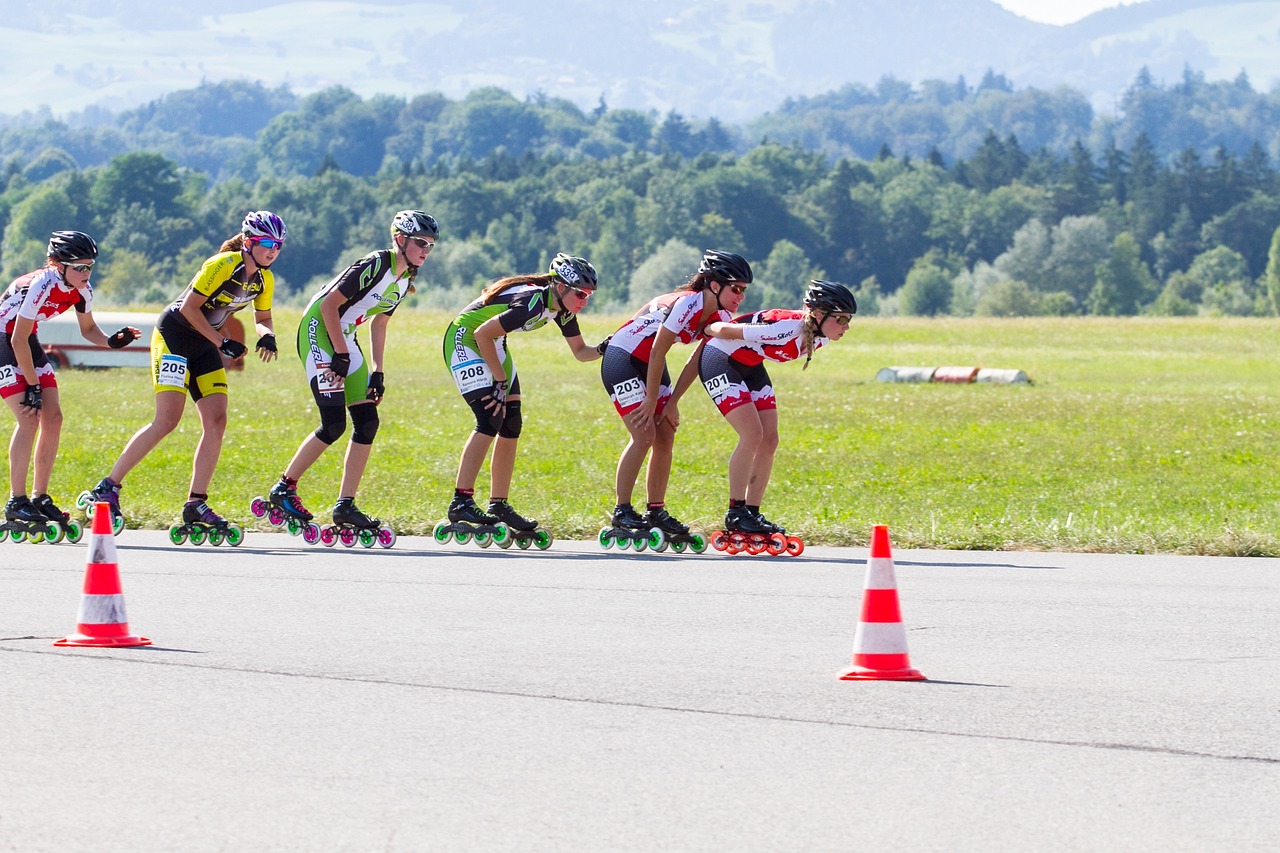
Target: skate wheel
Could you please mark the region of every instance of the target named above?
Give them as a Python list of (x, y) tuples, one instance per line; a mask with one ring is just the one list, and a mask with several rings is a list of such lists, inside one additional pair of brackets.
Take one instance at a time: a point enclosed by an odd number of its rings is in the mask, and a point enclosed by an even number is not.
[(508, 548), (515, 537), (515, 532), (503, 524), (499, 524), (492, 535), (492, 542), (502, 548)]
[(661, 529), (655, 527), (649, 530), (646, 543), (649, 549), (658, 552), (666, 551), (666, 537), (664, 533)]
[(324, 547), (333, 547), (337, 540), (337, 535), (335, 529), (329, 525), (320, 529), (319, 540)]
[(207, 534), (207, 540), (208, 544), (215, 547), (221, 545), (226, 537), (221, 529), (211, 528)]
[(649, 541), (649, 549), (657, 553), (662, 553), (667, 551), (671, 544), (664, 536), (655, 545), (652, 537)]
[(527, 550), (533, 543), (531, 539), (527, 537), (518, 537), (516, 540), (517, 547), (521, 550)]
[(9, 533), (11, 541), (18, 543), (24, 542), (26, 539), (26, 535), (23, 531), (17, 530), (11, 530)]
[(690, 536), (689, 548), (695, 553), (699, 554), (703, 553), (707, 550), (708, 544), (707, 539), (703, 534), (695, 533)]
[(125, 524), (123, 516), (113, 518), (112, 523), (112, 527), (113, 535), (118, 536), (124, 528)]
[(363, 529), (358, 532), (357, 537), (360, 545), (367, 549), (372, 548), (377, 539), (377, 530)]
[(632, 543), (632, 539), (627, 535), (618, 535), (615, 541), (616, 547), (621, 551), (625, 551), (630, 550)]
[(287, 532), (291, 535), (298, 535), (302, 532), (304, 525), (300, 520), (291, 516), (284, 517), (284, 525)]
[(279, 527), (284, 525), (286, 516), (279, 508), (272, 506), (267, 511), (266, 515), (268, 522), (274, 526)]
[(264, 518), (268, 513), (270, 506), (266, 500), (260, 496), (252, 499), (250, 505), (250, 512), (256, 518)]
[(50, 522), (46, 525), (45, 538), (51, 544), (56, 544), (62, 541), (65, 535), (61, 526), (54, 522)]
[(305, 543), (313, 545), (320, 541), (321, 532), (319, 526), (313, 523), (309, 522), (302, 532), (302, 536)]
[(393, 547), (396, 541), (396, 533), (389, 527), (384, 526), (377, 531), (376, 538), (377, 544), (386, 549)]
[(433, 539), (439, 544), (448, 544), (453, 537), (453, 534), (449, 527), (447, 522), (438, 522), (433, 529)]
[(683, 553), (686, 548), (686, 543), (682, 541), (673, 541), (670, 546), (672, 551), (677, 554)]
[(778, 556), (786, 553), (787, 547), (787, 539), (783, 534), (775, 532), (770, 536), (765, 549), (770, 556)]
[(0, 542), (3, 542), (7, 540), (9, 536), (9, 532), (7, 528), (0, 528)]
[(718, 551), (725, 551), (728, 543), (728, 537), (724, 531), (717, 531), (711, 535), (710, 543), (713, 548)]
[(798, 556), (802, 554), (805, 547), (803, 542), (798, 536), (787, 537), (787, 544), (786, 551), (789, 556)]
[(534, 532), (533, 541), (539, 550), (547, 550), (554, 540), (549, 531), (543, 530), (538, 530)]
[(753, 534), (748, 537), (745, 549), (747, 553), (753, 556), (761, 554), (766, 550), (768, 539), (760, 534)]
[(638, 553), (646, 550), (649, 540), (648, 534), (644, 532), (636, 533), (635, 537), (632, 541), (633, 550)]
[(470, 531), (465, 529), (459, 529), (454, 532), (454, 538), (458, 545), (466, 545), (471, 541), (472, 535)]
[(81, 540), (83, 533), (83, 528), (77, 521), (69, 521), (67, 524), (66, 537), (66, 541), (73, 544), (77, 543)]
[(514, 535), (503, 539), (494, 538), (494, 542), (500, 549), (507, 550), (514, 544), (518, 544), (521, 540), (518, 536)]
[(75, 505), (79, 508), (87, 511), (93, 504), (93, 497), (91, 491), (84, 491), (79, 494), (75, 500)]
[(181, 545), (185, 543), (187, 539), (187, 533), (183, 526), (179, 525), (172, 525), (169, 530), (169, 538), (173, 545)]
[(203, 545), (207, 538), (207, 534), (205, 530), (199, 527), (194, 527), (190, 532), (188, 538), (190, 544), (197, 546)]
[(233, 524), (228, 527), (224, 537), (227, 544), (232, 547), (240, 545), (244, 540), (244, 528), (238, 524)]
[(494, 535), (484, 531), (477, 531), (474, 535), (474, 540), (476, 545), (482, 548), (487, 548), (494, 542)]
[(357, 535), (354, 530), (347, 528), (340, 528), (337, 533), (339, 540), (343, 546), (349, 548), (354, 546), (357, 540)]
[(36, 530), (29, 533), (27, 541), (33, 544), (38, 544), (44, 541), (45, 535), (44, 530)]
[(614, 539), (610, 532), (610, 528), (603, 528), (599, 531), (598, 538), (598, 543), (602, 548), (608, 550), (614, 545)]

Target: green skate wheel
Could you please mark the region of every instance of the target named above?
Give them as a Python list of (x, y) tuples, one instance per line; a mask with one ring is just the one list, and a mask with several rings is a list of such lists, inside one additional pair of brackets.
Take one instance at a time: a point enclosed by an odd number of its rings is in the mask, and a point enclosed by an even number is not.
[(189, 541), (192, 545), (199, 546), (205, 543), (207, 536), (205, 530), (199, 527), (194, 527), (189, 534)]
[(527, 550), (533, 542), (529, 537), (520, 537), (515, 541), (520, 550)]
[(362, 529), (358, 531), (357, 536), (359, 543), (362, 547), (367, 549), (372, 548), (376, 541), (377, 537), (377, 531), (369, 529)]
[(504, 549), (509, 547), (515, 537), (513, 531), (504, 524), (495, 527), (495, 532), (492, 536), (493, 543)]
[(443, 521), (438, 523), (433, 530), (433, 539), (439, 544), (448, 544), (453, 537), (453, 532), (449, 530), (448, 523)]
[(92, 494), (90, 491), (82, 491), (77, 497), (74, 504), (80, 509), (88, 511), (94, 502)]
[(287, 516), (285, 522), (285, 530), (291, 535), (299, 535), (303, 528), (303, 522), (292, 516)]
[(614, 544), (614, 539), (610, 532), (610, 528), (603, 528), (599, 531), (598, 538), (598, 544), (604, 549), (610, 549)]
[(513, 544), (518, 544), (519, 541), (518, 537), (510, 536), (503, 538), (499, 538), (495, 536), (493, 542), (501, 549), (505, 550), (510, 549)]
[(465, 530), (459, 530), (454, 533), (455, 542), (460, 545), (466, 545), (471, 541), (472, 535), (471, 533)]
[(534, 534), (533, 540), (539, 550), (544, 550), (548, 549), (554, 540), (549, 531), (543, 530), (537, 530)]
[(9, 532), (7, 528), (0, 528), (0, 542), (3, 542), (7, 540), (9, 536)]
[(119, 535), (124, 528), (125, 524), (123, 516), (112, 519), (112, 529), (113, 535)]
[(24, 542), (26, 539), (26, 535), (23, 531), (17, 530), (11, 530), (9, 533), (11, 541), (18, 543)]
[(476, 545), (482, 548), (487, 548), (494, 542), (494, 535), (487, 532), (479, 531), (474, 534), (474, 538)]
[(635, 552), (639, 553), (645, 551), (648, 545), (649, 537), (647, 533), (641, 533), (632, 539), (632, 546)]
[(67, 521), (66, 541), (73, 544), (77, 543), (81, 540), (83, 533), (83, 527), (78, 521)]
[(666, 537), (662, 530), (652, 527), (649, 531), (646, 543), (649, 549), (658, 552), (662, 552), (666, 550), (667, 544)]
[(225, 537), (227, 544), (231, 546), (238, 546), (244, 541), (244, 528), (237, 524), (228, 527)]
[(187, 531), (180, 525), (173, 525), (169, 530), (169, 538), (174, 545), (181, 545), (185, 543), (187, 539)]
[(682, 541), (673, 541), (670, 546), (672, 551), (677, 554), (683, 553), (686, 548), (686, 543)]
[(208, 544), (215, 547), (221, 545), (225, 538), (224, 533), (219, 528), (210, 528), (207, 534), (207, 540)]
[(691, 535), (692, 541), (689, 546), (693, 552), (700, 554), (706, 552), (708, 545), (708, 540), (704, 535), (695, 533)]
[(51, 544), (56, 544), (62, 541), (64, 537), (64, 533), (60, 525), (54, 522), (47, 522), (45, 530), (45, 539)]

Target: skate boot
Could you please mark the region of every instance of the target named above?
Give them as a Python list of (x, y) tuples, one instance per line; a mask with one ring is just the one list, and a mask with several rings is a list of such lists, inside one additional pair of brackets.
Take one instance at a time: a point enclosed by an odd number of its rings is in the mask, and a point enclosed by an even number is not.
[(481, 509), (470, 495), (455, 494), (447, 510), (447, 519), (437, 523), (433, 530), (433, 537), (437, 543), (446, 544), (452, 540), (465, 545), (474, 538), (477, 545), (486, 549), (496, 541), (502, 547), (508, 547), (512, 540), (512, 531), (509, 525), (498, 517)]
[(656, 529), (662, 532), (663, 540), (657, 547), (651, 545), (656, 551), (664, 551), (669, 546), (677, 553), (682, 553), (687, 546), (696, 553), (701, 553), (706, 550), (707, 540), (703, 534), (691, 532), (690, 527), (674, 517), (663, 507), (650, 507), (646, 513), (645, 522), (650, 530)]
[(110, 506), (113, 534), (119, 535), (124, 526), (124, 520), (120, 505), (119, 493), (122, 488), (121, 484), (115, 482), (108, 477), (104, 477), (93, 489), (82, 492), (76, 499), (76, 506), (84, 510), (88, 519), (92, 519), (95, 506), (99, 502), (107, 502)]
[(226, 542), (233, 547), (243, 542), (244, 534), (243, 528), (237, 524), (230, 523), (211, 509), (204, 498), (188, 500), (184, 505), (182, 512), (182, 523), (171, 526), (169, 533), (171, 541), (177, 546), (189, 540), (191, 544), (199, 546), (206, 542), (214, 547)]
[(394, 543), (396, 538), (394, 532), (378, 518), (369, 516), (357, 507), (353, 497), (339, 498), (332, 511), (333, 526), (321, 531), (321, 543), (331, 546), (335, 540), (340, 542), (346, 547), (351, 547), (358, 542), (362, 547), (371, 548), (375, 543), (389, 549)]
[(257, 518), (266, 518), (270, 524), (278, 528), (285, 528), (292, 536), (302, 532), (310, 545), (318, 540), (319, 527), (311, 523), (314, 516), (302, 503), (297, 493), (296, 481), (288, 481), (282, 476), (265, 498), (257, 497), (251, 501), (250, 511)]
[(611, 516), (611, 526), (602, 528), (598, 535), (598, 542), (603, 548), (608, 549), (616, 544), (619, 550), (626, 550), (632, 547), (638, 553), (650, 547), (660, 549), (665, 537), (660, 530), (654, 530), (645, 516), (640, 515), (630, 503), (617, 504)]
[(786, 528), (783, 526), (770, 521), (763, 515), (763, 513), (757, 510), (755, 514), (757, 518), (762, 524), (771, 529), (771, 532), (780, 533), (786, 536)]
[(36, 543), (43, 541), (47, 533), (48, 521), (40, 511), (33, 505), (28, 497), (24, 495), (11, 497), (4, 508), (5, 521), (0, 526), (0, 542), (6, 537), (11, 537), (15, 542), (30, 541)]
[(803, 551), (803, 544), (798, 537), (789, 537), (778, 527), (745, 506), (735, 506), (730, 508), (725, 517), (725, 529), (713, 535), (711, 545), (731, 555), (743, 552), (754, 555), (766, 552), (774, 556), (785, 554), (797, 555)]
[(505, 499), (491, 499), (488, 508), (488, 514), (498, 519), (499, 522), (506, 524), (512, 535), (505, 539), (495, 538), (495, 543), (504, 548), (509, 547), (512, 541), (521, 549), (527, 549), (530, 544), (536, 544), (539, 549), (544, 550), (549, 547), (553, 540), (550, 532), (540, 527), (536, 520), (527, 519), (517, 513)]
[(82, 526), (77, 522), (71, 520), (70, 513), (63, 511), (56, 506), (48, 494), (44, 494), (31, 500), (32, 505), (50, 522), (49, 531), (54, 533), (49, 540), (54, 543), (65, 539), (73, 544), (80, 541), (83, 531)]

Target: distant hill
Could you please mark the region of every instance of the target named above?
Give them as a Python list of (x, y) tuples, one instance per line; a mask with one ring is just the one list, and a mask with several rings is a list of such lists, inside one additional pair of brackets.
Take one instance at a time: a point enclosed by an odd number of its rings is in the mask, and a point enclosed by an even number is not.
[(1244, 70), (1257, 90), (1280, 83), (1280, 0), (1159, 0), (1107, 10), (1063, 28), (1019, 19), (990, 0), (654, 0), (626, 3), (569, 0), (540, 4), (503, 0), (412, 3), (243, 0), (176, 4), (169, 0), (8, 0), (0, 29), (0, 114), (11, 115), (46, 107), (58, 116), (96, 106), (118, 111), (209, 80), (247, 78), (305, 94), (340, 83), (365, 96), (439, 91), (454, 99), (480, 86), (497, 86), (521, 96), (544, 92), (592, 108), (602, 96), (609, 105), (745, 122), (791, 97), (815, 95), (852, 83), (874, 84), (887, 74), (903, 81), (978, 79), (990, 68), (1022, 87), (1072, 86), (1106, 112), (1143, 65), (1157, 81), (1176, 81), (1188, 65), (1212, 79), (1232, 79)]

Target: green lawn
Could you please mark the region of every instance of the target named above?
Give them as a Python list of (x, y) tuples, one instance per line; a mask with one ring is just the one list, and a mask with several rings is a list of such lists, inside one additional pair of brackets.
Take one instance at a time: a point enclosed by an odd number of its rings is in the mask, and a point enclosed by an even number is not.
[[(1280, 525), (1272, 462), (1279, 348), (1276, 320), (1116, 319), (937, 320), (857, 318), (844, 340), (819, 352), (806, 372), (798, 363), (771, 366), (780, 403), (782, 442), (764, 509), (811, 544), (864, 544), (873, 524), (886, 524), (901, 547), (1080, 550), (1280, 555)], [(553, 328), (510, 338), (523, 381), (525, 426), (511, 502), (521, 511), (542, 519), (559, 538), (592, 538), (613, 506), (613, 470), (627, 436), (600, 384), (597, 365), (575, 362)], [(445, 315), (405, 310), (392, 321), (382, 425), (359, 502), (403, 533), (425, 533), (444, 515), (458, 454), (473, 421), (440, 361)], [(248, 524), (247, 500), (269, 489), (301, 440), (319, 421), (292, 351), (273, 366), (254, 362), (231, 378), (231, 423), (210, 502), (225, 514)], [(65, 504), (104, 475), (129, 436), (151, 416), (153, 395), (144, 370), (66, 371), (59, 374), (66, 419), (52, 493)], [(697, 385), (686, 396), (668, 505), (674, 514), (709, 530), (719, 523), (727, 500), (726, 461), (735, 437)], [(131, 524), (158, 528), (174, 520), (183, 501), (199, 425), (191, 405), (185, 423), (127, 479), (122, 502)], [(972, 365), (1023, 369), (1036, 381), (1032, 386), (882, 384), (875, 381), (877, 369), (890, 366)], [(302, 481), (300, 492), (313, 511), (326, 510), (336, 496), (342, 448), (336, 446)], [(593, 343), (623, 319), (586, 316), (583, 331)], [(291, 338), (299, 314), (284, 312), (277, 318), (282, 342)], [(674, 375), (690, 350), (680, 347), (669, 360)], [(488, 496), (483, 476), (477, 498)]]

